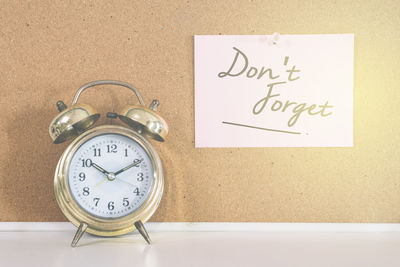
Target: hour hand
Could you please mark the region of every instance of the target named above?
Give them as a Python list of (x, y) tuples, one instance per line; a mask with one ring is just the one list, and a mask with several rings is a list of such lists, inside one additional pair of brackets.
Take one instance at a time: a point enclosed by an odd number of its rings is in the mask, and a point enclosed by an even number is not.
[(121, 169), (114, 173), (116, 175), (117, 175), (133, 167), (138, 166), (141, 162), (143, 160), (135, 159), (133, 163), (125, 167), (126, 168)]
[(108, 176), (109, 174), (109, 172), (108, 172), (102, 168), (98, 165), (94, 163), (92, 163), (92, 166), (101, 172)]

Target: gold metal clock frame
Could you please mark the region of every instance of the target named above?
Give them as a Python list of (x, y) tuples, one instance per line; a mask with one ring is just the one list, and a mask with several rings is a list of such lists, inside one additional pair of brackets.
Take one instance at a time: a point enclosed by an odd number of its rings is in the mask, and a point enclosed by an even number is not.
[[(56, 198), (63, 213), (74, 225), (78, 227), (83, 223), (87, 224), (86, 231), (89, 233), (101, 236), (115, 236), (128, 233), (136, 229), (134, 223), (138, 221), (146, 222), (156, 210), (161, 199), (163, 188), (163, 180), (162, 163), (157, 153), (149, 142), (141, 136), (132, 130), (120, 126), (108, 125), (104, 125), (92, 129), (82, 134), (71, 143), (65, 151), (59, 161), (55, 174), (54, 186)], [(151, 160), (154, 175), (153, 184), (149, 194), (143, 205), (135, 211), (130, 214), (120, 218), (112, 219), (105, 219), (94, 216), (90, 214), (79, 206), (72, 196), (68, 182), (68, 174), (70, 162), (77, 149), (84, 143), (93, 137), (107, 133), (120, 134), (136, 141), (141, 145), (149, 156)]]
[[(145, 139), (143, 135), (148, 136), (158, 141), (164, 141), (168, 133), (168, 127), (166, 123), (156, 112), (159, 102), (154, 99), (149, 108), (145, 107), (143, 99), (136, 88), (129, 84), (122, 82), (110, 80), (100, 80), (83, 85), (76, 93), (71, 107), (67, 108), (63, 101), (58, 101), (57, 105), (61, 113), (54, 118), (49, 128), (49, 133), (55, 143), (61, 143), (69, 139), (75, 138), (62, 155), (57, 164), (54, 180), (54, 186), (56, 199), (63, 213), (78, 229), (70, 246), (75, 246), (85, 232), (100, 236), (115, 236), (125, 234), (137, 230), (150, 245), (151, 240), (143, 224), (150, 218), (157, 208), (162, 196), (164, 184), (162, 163), (158, 154), (150, 142)], [(83, 209), (72, 196), (69, 185), (68, 176), (69, 167), (73, 156), (79, 147), (90, 139), (103, 134), (119, 134), (136, 141), (145, 151), (150, 158), (153, 170), (153, 183), (148, 196), (142, 205), (131, 213), (117, 218), (104, 218), (93, 215)], [(118, 118), (132, 129), (116, 125), (103, 125), (88, 130), (97, 120), (100, 115), (91, 106), (84, 104), (77, 104), (79, 96), (86, 88), (105, 84), (109, 84), (127, 87), (135, 93), (141, 105), (133, 105), (126, 107), (119, 113), (107, 113), (108, 118)]]

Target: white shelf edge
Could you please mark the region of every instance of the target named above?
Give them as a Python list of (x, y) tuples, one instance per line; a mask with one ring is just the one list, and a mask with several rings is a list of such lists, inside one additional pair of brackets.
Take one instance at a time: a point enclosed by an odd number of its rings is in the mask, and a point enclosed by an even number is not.
[[(280, 232), (400, 232), (400, 224), (396, 223), (266, 223), (242, 222), (238, 223), (234, 222), (198, 222), (194, 223), (190, 222), (149, 222), (145, 224), (148, 231), (157, 232), (172, 232), (176, 231), (189, 232), (203, 231), (212, 232), (218, 231), (223, 232), (263, 232), (267, 231)], [(68, 222), (0, 222), (0, 232), (14, 232), (61, 231), (75, 231), (76, 227)]]

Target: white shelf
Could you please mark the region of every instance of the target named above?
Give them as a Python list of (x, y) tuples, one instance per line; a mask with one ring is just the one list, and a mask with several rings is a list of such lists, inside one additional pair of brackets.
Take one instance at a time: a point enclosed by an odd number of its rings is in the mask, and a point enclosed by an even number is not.
[(0, 223), (0, 266), (52, 266), (105, 266), (109, 267), (126, 266), (149, 266), (153, 267), (164, 266), (183, 267), (196, 266), (237, 266), (246, 267), (267, 266), (278, 267), (282, 266), (311, 267), (353, 267), (361, 266), (400, 267), (400, 226), (396, 224), (270, 224), (258, 223), (146, 223), (153, 245), (147, 245), (140, 235), (135, 233), (115, 238), (101, 238), (85, 234), (75, 249), (69, 246), (76, 229), (69, 223)]

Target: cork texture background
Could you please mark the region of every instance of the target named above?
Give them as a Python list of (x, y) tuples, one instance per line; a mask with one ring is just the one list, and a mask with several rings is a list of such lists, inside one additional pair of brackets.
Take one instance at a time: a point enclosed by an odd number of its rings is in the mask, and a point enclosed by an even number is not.
[[(0, 221), (66, 221), (57, 204), (53, 191), (53, 177), (57, 161), (68, 144), (53, 145), (48, 133), (48, 125), (57, 113), (55, 102), (62, 98), (69, 106), (76, 90), (84, 83), (100, 79), (114, 79), (131, 83), (139, 89), (148, 105), (154, 97), (160, 100), (159, 112), (169, 124), (170, 134), (165, 143), (156, 145), (165, 164), (166, 174), (165, 195), (152, 221), (330, 222), (400, 222), (400, 145), (399, 130), (400, 76), (400, 4), (397, 0), (279, 1), (105, 1), (10, 1), (0, 0)], [(194, 149), (193, 35), (198, 34), (272, 34), (274, 31), (282, 34), (355, 33), (354, 122), (354, 148), (270, 148)], [(86, 90), (78, 102), (94, 105), (102, 114), (102, 119), (96, 124), (110, 123), (104, 116), (107, 111), (118, 111), (128, 104), (138, 102), (127, 88), (103, 86)]]

